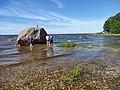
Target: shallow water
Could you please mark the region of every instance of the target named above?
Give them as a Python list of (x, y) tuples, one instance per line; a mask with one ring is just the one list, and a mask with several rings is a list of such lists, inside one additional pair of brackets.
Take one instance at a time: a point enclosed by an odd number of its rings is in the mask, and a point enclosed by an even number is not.
[[(82, 63), (87, 63), (95, 65), (101, 65), (102, 67), (106, 67), (110, 65), (120, 65), (120, 47), (120, 37), (116, 37), (98, 36), (92, 36), (88, 34), (67, 34), (63, 35), (57, 34), (52, 36), (54, 37), (54, 42), (53, 46), (49, 47), (48, 47), (45, 45), (34, 45), (32, 49), (29, 48), (29, 46), (19, 48), (15, 48), (14, 46), (17, 36), (0, 36), (0, 65), (12, 64), (24, 62), (31, 62), (37, 60), (47, 62), (45, 63), (49, 62), (49, 64), (56, 63), (62, 63), (66, 62), (71, 63), (75, 62)], [(66, 41), (69, 40), (73, 40), (78, 43), (97, 43), (101, 45), (99, 47), (87, 48), (67, 49), (63, 49), (56, 46), (57, 43)], [(57, 58), (50, 60), (47, 59), (55, 57), (57, 56)], [(66, 54), (70, 54), (65, 57), (63, 56)], [(47, 60), (49, 61), (46, 61)]]
[[(14, 46), (17, 36), (0, 36), (0, 72), (0, 88), (3, 89), (26, 89), (33, 88), (35, 89), (47, 87), (47, 88), (56, 86), (58, 83), (58, 88), (61, 86), (65, 85), (65, 90), (69, 87), (74, 88), (78, 87), (81, 88), (81, 86), (85, 89), (89, 90), (89, 89), (93, 90), (97, 89), (104, 90), (108, 89), (113, 90), (119, 90), (120, 85), (119, 80), (120, 82), (120, 37), (114, 37), (96, 36), (92, 36), (88, 34), (73, 34), (71, 35), (53, 35), (54, 37), (54, 42), (53, 46), (49, 47), (46, 45), (33, 45), (33, 48), (31, 49), (27, 46), (23, 46), (20, 48), (15, 48)], [(83, 74), (77, 82), (74, 82), (67, 85), (67, 83), (65, 84), (61, 84), (61, 81), (59, 81), (59, 75), (61, 75), (61, 72), (64, 71), (68, 70), (68, 71), (79, 65), (83, 72), (79, 74)], [(83, 48), (72, 48), (70, 49), (60, 48), (56, 46), (58, 42), (63, 42), (68, 40), (73, 40), (78, 43), (86, 43), (84, 44), (96, 43), (100, 45), (98, 46)], [(56, 80), (54, 84), (52, 80)], [(58, 77), (55, 76), (58, 75)], [(55, 83), (58, 82), (57, 84)]]

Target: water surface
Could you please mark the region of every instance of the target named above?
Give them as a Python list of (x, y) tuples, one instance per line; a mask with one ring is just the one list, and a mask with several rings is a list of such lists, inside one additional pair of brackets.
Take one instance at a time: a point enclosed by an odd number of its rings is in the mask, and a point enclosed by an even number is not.
[[(32, 49), (32, 50), (28, 47), (30, 46), (24, 46), (20, 48), (15, 48), (14, 46), (17, 36), (13, 35), (9, 36), (10, 35), (4, 35), (0, 36), (0, 65), (13, 64), (17, 63), (26, 62), (37, 60), (47, 62), (49, 62), (51, 65), (54, 61), (57, 65), (57, 63), (63, 63), (67, 62), (70, 63), (74, 62), (83, 63), (88, 63), (96, 65), (101, 65), (102, 67), (106, 67), (109, 65), (120, 65), (120, 51), (119, 53), (120, 47), (120, 37), (116, 37), (98, 36), (93, 36), (89, 34), (55, 34), (53, 35), (54, 39), (54, 43), (53, 46), (49, 47), (46, 45), (34, 45)], [(78, 43), (97, 43), (101, 46), (97, 47), (89, 48), (85, 48), (65, 49), (57, 47), (57, 43), (66, 41), (68, 40), (72, 40)], [(55, 57), (58, 56), (57, 58), (52, 60), (47, 60), (50, 58)], [(64, 55), (68, 53), (70, 54), (65, 57), (61, 55)]]

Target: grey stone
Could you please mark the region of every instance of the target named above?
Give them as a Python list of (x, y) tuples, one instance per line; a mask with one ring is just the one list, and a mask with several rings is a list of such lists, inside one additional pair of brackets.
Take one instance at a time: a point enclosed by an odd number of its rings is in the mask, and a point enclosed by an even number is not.
[(30, 35), (32, 38), (32, 43), (35, 44), (46, 44), (46, 38), (44, 38), (48, 35), (47, 32), (43, 29), (45, 28), (39, 27), (32, 27), (25, 29), (19, 33), (17, 40), (18, 41), (20, 45), (29, 45), (29, 41)]

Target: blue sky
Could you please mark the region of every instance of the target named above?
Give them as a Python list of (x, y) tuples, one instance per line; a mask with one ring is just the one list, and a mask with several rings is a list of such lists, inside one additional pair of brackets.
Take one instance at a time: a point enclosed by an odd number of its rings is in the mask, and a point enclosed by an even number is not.
[(120, 12), (120, 0), (0, 0), (0, 35), (7, 34), (19, 34), (19, 32), (28, 27), (32, 27), (38, 25), (45, 28), (46, 31), (51, 34), (52, 33), (53, 34), (80, 33), (84, 33), (99, 32), (103, 30), (103, 25), (105, 21), (108, 17), (112, 16)]

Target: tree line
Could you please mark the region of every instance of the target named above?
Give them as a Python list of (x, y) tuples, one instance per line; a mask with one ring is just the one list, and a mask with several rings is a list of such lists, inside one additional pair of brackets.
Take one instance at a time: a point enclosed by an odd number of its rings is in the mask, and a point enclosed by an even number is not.
[(108, 18), (105, 22), (103, 26), (104, 30), (103, 31), (108, 33), (119, 34), (120, 34), (120, 13), (119, 13), (114, 16)]

